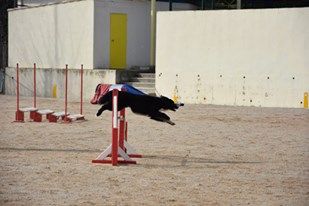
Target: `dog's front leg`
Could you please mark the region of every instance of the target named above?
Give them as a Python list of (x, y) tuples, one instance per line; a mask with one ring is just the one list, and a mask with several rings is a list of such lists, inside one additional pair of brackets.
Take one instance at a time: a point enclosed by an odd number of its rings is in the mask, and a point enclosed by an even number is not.
[(104, 110), (108, 109), (109, 105), (107, 104), (106, 104), (102, 105), (102, 106), (98, 111), (96, 115), (96, 116), (100, 116), (103, 112)]
[(158, 111), (156, 112), (155, 112), (149, 115), (151, 119), (158, 121), (165, 122), (171, 125), (175, 125), (175, 123), (171, 121), (169, 116), (164, 113)]

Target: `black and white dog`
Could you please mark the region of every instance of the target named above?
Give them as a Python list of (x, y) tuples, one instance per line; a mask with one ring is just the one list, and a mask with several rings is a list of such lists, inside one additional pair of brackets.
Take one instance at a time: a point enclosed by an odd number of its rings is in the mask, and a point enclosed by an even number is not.
[[(176, 111), (179, 107), (185, 104), (176, 104), (170, 99), (164, 96), (156, 97), (148, 95), (137, 95), (122, 91), (118, 91), (118, 111), (122, 110), (123, 108), (130, 107), (133, 112), (142, 115), (148, 116), (154, 120), (168, 123), (175, 126), (175, 123), (171, 121), (169, 116), (159, 110), (169, 110)], [(103, 106), (98, 110), (96, 116), (100, 116), (104, 110), (108, 110), (112, 111), (112, 91), (107, 92), (104, 96), (97, 102)]]

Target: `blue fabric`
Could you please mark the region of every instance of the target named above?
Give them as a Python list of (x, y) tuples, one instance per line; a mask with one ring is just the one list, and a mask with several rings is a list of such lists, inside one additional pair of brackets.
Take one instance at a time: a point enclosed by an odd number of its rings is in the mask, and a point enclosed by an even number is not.
[(100, 99), (109, 91), (114, 90), (112, 89), (117, 89), (120, 91), (122, 90), (135, 95), (148, 95), (130, 85), (126, 84), (98, 84), (96, 88), (94, 97), (89, 101), (93, 104), (98, 104), (99, 101), (100, 103)]
[(145, 93), (137, 89), (132, 86), (127, 84), (123, 84), (123, 88), (125, 88), (125, 90), (129, 93), (137, 95), (147, 95)]
[(109, 89), (110, 92), (112, 90), (115, 89), (121, 90), (122, 89), (127, 92), (135, 95), (146, 95), (146, 94), (139, 90), (128, 84), (112, 84)]

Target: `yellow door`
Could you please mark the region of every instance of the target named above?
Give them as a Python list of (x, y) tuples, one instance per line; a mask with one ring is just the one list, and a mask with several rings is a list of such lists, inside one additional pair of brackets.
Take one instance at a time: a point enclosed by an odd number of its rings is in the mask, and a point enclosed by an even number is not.
[(113, 68), (122, 69), (126, 68), (126, 57), (127, 37), (127, 14), (113, 13), (110, 16), (110, 67)]

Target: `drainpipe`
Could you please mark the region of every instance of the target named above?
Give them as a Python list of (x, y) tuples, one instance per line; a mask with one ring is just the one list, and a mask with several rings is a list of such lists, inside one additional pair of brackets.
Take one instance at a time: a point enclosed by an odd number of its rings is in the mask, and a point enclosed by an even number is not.
[(172, 0), (169, 0), (169, 11), (172, 11)]
[(154, 68), (155, 68), (155, 48), (156, 30), (156, 0), (151, 0), (151, 27), (150, 42), (150, 66)]
[(237, 9), (241, 9), (241, 0), (237, 0)]

